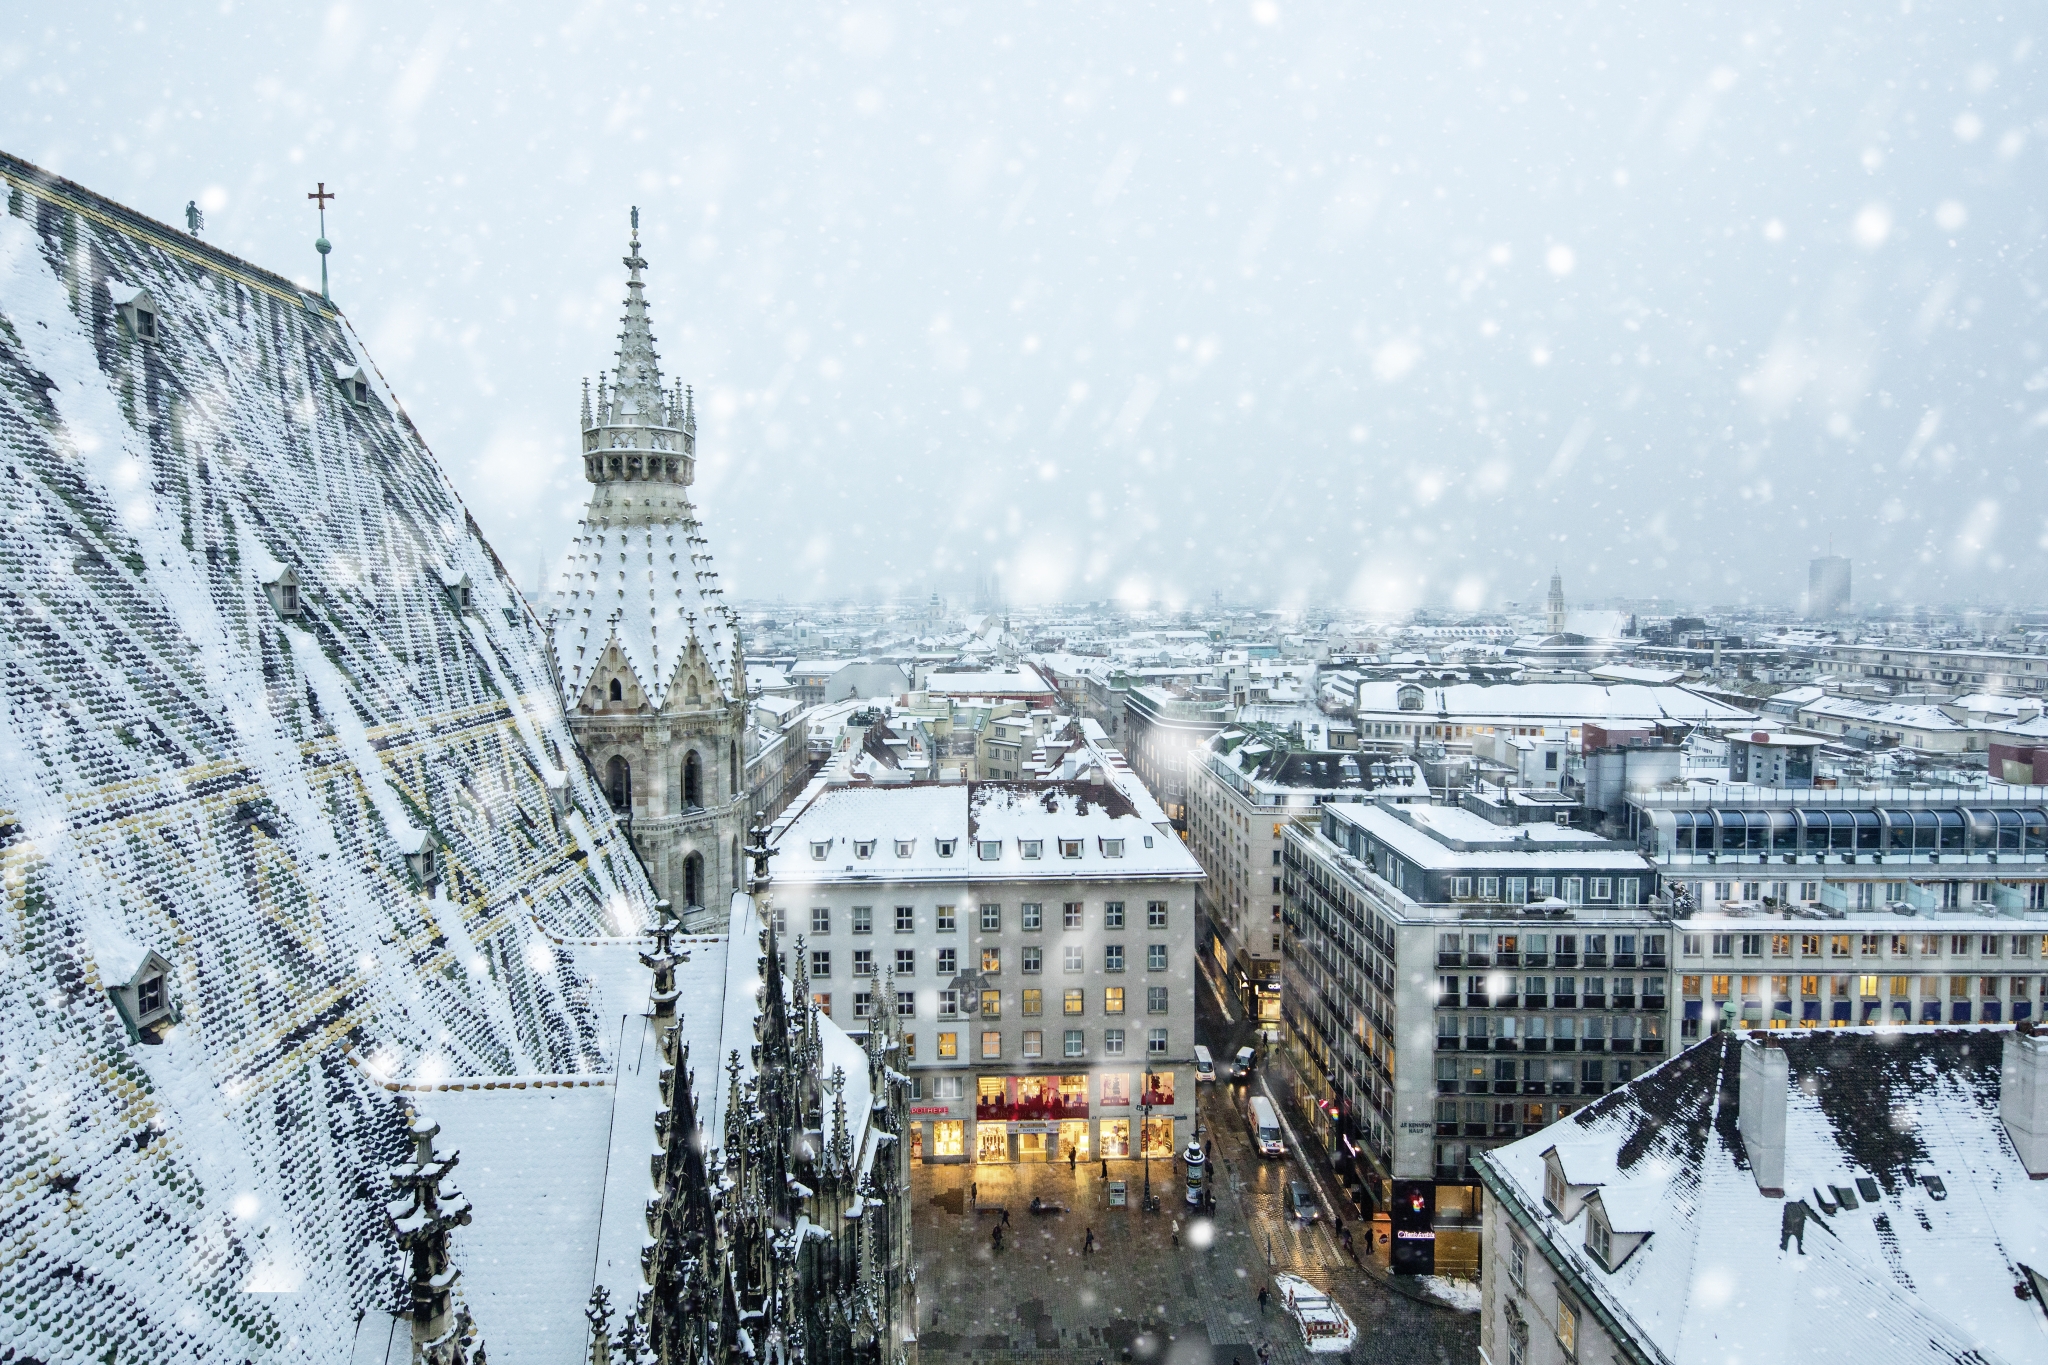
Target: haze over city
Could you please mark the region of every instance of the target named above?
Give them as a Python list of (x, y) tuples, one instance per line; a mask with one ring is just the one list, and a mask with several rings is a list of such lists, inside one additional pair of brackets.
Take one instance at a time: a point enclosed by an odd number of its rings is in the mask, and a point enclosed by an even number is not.
[(1585, 599), (1795, 603), (1810, 554), (1855, 552), (1871, 602), (2004, 601), (2048, 571), (2042, 514), (2021, 495), (2048, 442), (2040, 313), (2040, 53), (2027, 26), (1912, 5), (1850, 14), (1749, 3), (1644, 15), (1606, 6), (1375, 9), (1263, 2), (1201, 6), (500, 7), (489, 24), (443, 6), (232, 6), (182, 13), (89, 3), (47, 13), (0, 44), (0, 67), (21, 96), (0, 110), (0, 142), (171, 222), (196, 200), (209, 240), (317, 283), (313, 182), (332, 188), (333, 291), (522, 584), (551, 572), (581, 500), (574, 455), (577, 382), (611, 361), (629, 206), (640, 206), (664, 365), (701, 397), (700, 503), (732, 591), (749, 598), (956, 593), (995, 571), (1014, 601), (1196, 602), (1476, 609), (1535, 599), (1560, 560)]

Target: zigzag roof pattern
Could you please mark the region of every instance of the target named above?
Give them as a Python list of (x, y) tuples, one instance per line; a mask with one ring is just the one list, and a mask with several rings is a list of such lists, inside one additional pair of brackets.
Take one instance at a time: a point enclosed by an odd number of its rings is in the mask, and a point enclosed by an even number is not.
[[(652, 893), (568, 735), (541, 630), (342, 315), (283, 280), (0, 153), (0, 624), (6, 705), (0, 747), (0, 1262), (0, 1356), (58, 1361), (90, 1359), (338, 1360), (400, 1300), (399, 1263), (382, 1215), (383, 1169), (406, 1154), (396, 1085), (606, 1084), (609, 1067), (585, 981), (549, 936), (634, 932)], [(107, 996), (147, 950), (167, 960), (177, 1021), (157, 1047), (135, 1040)], [(423, 895), (407, 855), (438, 852), (438, 889)], [(152, 337), (115, 304), (153, 308)], [(290, 570), (300, 597), (273, 603)]]

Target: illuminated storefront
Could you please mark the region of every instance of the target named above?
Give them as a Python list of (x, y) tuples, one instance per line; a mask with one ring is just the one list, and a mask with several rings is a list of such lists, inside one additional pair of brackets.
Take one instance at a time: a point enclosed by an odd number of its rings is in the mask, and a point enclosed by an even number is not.
[(951, 1117), (966, 1104), (965, 1077), (930, 1079), (931, 1099), (947, 1098), (955, 1103), (913, 1104), (911, 1113), (920, 1119), (911, 1148), (915, 1160), (938, 1163), (971, 1160), (978, 1164), (996, 1164), (1173, 1157), (1177, 1149), (1177, 1124), (1192, 1132), (1192, 1115), (1175, 1115), (1179, 1075), (1172, 1071), (973, 1076), (972, 1121)]

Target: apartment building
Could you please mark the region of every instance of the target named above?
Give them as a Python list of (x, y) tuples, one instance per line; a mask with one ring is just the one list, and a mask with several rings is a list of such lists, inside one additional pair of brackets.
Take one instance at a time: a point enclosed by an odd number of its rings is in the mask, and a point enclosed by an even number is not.
[(1732, 907), (1760, 912), (1781, 909), (1918, 912), (1972, 910), (1993, 915), (2040, 910), (2048, 893), (2048, 787), (1995, 785), (1979, 788), (1808, 788), (1688, 782), (1628, 792), (1625, 805), (1629, 832), (1653, 859), (1680, 906), (1704, 911)]
[(1243, 1009), (1271, 1039), (1280, 1037), (1282, 973), (1282, 849), (1284, 832), (1290, 821), (1313, 817), (1315, 808), (1328, 801), (1428, 801), (1431, 795), (1416, 764), (1404, 758), (1304, 747), (1297, 733), (1268, 725), (1232, 725), (1189, 754), (1185, 770), (1188, 845), (1208, 876), (1201, 887), (1201, 944)]
[(769, 893), (778, 930), (820, 1009), (858, 1036), (878, 1010), (895, 1009), (907, 1046), (913, 1093), (912, 1156), (920, 1161), (998, 1163), (1172, 1156), (1193, 1132), (1195, 889), (1203, 874), (1158, 805), (1113, 754), (1090, 750), (1091, 765), (1062, 764), (1074, 777), (1018, 782), (869, 782), (821, 778), (775, 834), (778, 856)]
[(1127, 689), (1124, 746), (1134, 769), (1159, 802), (1177, 831), (1186, 829), (1186, 765), (1190, 756), (1225, 726), (1230, 710), (1223, 700), (1196, 699), (1175, 694), (1160, 686), (1138, 686)]
[(1837, 674), (2010, 693), (2040, 692), (2048, 681), (2048, 654), (1859, 643), (1828, 643), (1802, 648), (1798, 651)]
[(1325, 803), (1318, 821), (1287, 826), (1283, 851), (1285, 977), (1281, 996), (1286, 1049), (1304, 1116), (1369, 1209), (1386, 1215), (1393, 1269), (1416, 1273), (1478, 1269), (1479, 1198), (1472, 1158), (1493, 1146), (1535, 1132), (1663, 1058), (1668, 1043), (1670, 926), (1656, 907), (1656, 869), (1632, 846), (1553, 824), (1501, 825), (1469, 809), (1379, 803)]

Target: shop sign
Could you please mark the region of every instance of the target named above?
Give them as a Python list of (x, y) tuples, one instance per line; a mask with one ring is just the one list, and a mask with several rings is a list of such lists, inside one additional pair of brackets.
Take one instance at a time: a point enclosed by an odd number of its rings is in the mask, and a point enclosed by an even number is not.
[(1054, 1121), (1017, 1121), (1009, 1125), (1010, 1131), (1018, 1133), (1043, 1134), (1055, 1134), (1058, 1130), (1058, 1123)]
[(940, 1105), (938, 1106), (912, 1106), (909, 1111), (912, 1115), (946, 1114), (950, 1112), (950, 1106)]
[(1127, 1186), (1125, 1181), (1109, 1181), (1108, 1192), (1109, 1207), (1125, 1207), (1127, 1203)]

